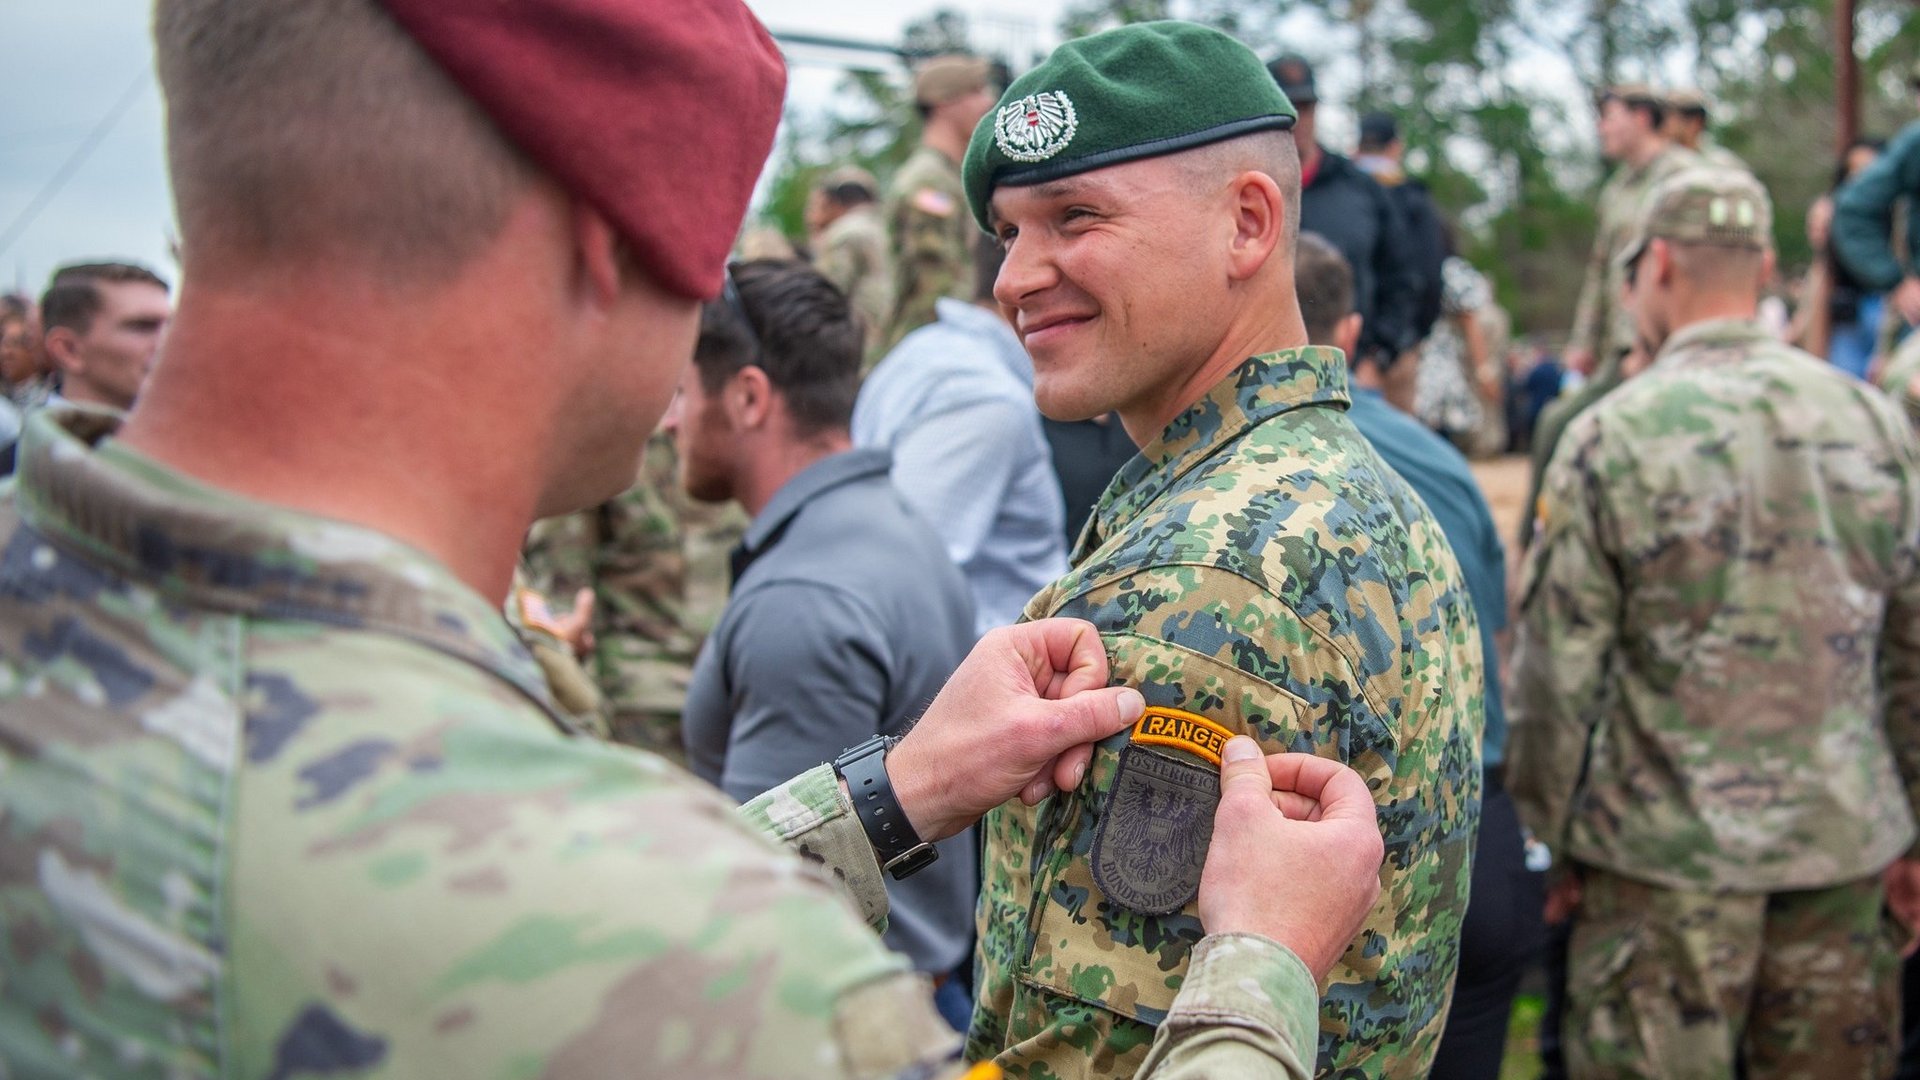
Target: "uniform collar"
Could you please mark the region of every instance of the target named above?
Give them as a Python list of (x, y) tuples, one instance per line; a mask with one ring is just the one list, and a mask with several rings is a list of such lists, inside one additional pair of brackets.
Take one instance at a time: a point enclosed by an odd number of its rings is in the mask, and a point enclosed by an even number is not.
[(1082, 539), (1081, 550), (1089, 550), (1160, 498), (1184, 475), (1256, 426), (1302, 406), (1329, 404), (1345, 409), (1350, 403), (1346, 360), (1341, 350), (1320, 346), (1306, 346), (1249, 358), (1172, 422), (1114, 477), (1094, 510), (1092, 529)]
[(501, 613), (428, 555), (368, 528), (263, 503), (205, 485), (110, 440), (121, 423), (117, 415), (81, 407), (39, 410), (29, 417), (21, 443), (15, 497), (24, 522), (50, 541), (108, 565), (114, 572), (152, 587), (171, 600), (236, 615), (311, 622), (391, 633), (457, 657), (508, 680), (556, 719), (543, 677)]
[(1660, 349), (1655, 359), (1655, 365), (1670, 365), (1670, 359), (1705, 347), (1742, 346), (1757, 342), (1777, 342), (1776, 338), (1752, 319), (1728, 318), (1707, 320), (1691, 324), (1671, 334)]

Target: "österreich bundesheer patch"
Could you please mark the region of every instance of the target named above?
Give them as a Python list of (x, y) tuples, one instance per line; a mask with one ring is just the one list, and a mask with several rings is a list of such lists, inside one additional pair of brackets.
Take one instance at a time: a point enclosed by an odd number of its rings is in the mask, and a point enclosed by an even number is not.
[(1110, 899), (1126, 908), (1147, 915), (1167, 915), (1182, 909), (1196, 897), (1213, 826), (1221, 786), (1218, 769), (1201, 760), (1130, 742), (1121, 752), (1111, 795), (1095, 833), (1092, 851), (1092, 869), (1095, 882)]

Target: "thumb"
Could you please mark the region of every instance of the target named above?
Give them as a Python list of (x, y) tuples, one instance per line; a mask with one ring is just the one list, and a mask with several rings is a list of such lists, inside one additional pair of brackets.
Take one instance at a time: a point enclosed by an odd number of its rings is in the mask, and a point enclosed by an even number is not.
[(1221, 795), (1223, 804), (1230, 797), (1239, 799), (1256, 798), (1269, 803), (1273, 787), (1265, 756), (1256, 742), (1245, 736), (1236, 736), (1228, 740), (1222, 752), (1221, 777)]
[(1141, 716), (1145, 708), (1144, 698), (1136, 688), (1121, 686), (1085, 690), (1063, 699), (1041, 703), (1054, 714), (1052, 730), (1057, 736), (1058, 745), (1054, 752), (1079, 744), (1095, 742), (1126, 728)]

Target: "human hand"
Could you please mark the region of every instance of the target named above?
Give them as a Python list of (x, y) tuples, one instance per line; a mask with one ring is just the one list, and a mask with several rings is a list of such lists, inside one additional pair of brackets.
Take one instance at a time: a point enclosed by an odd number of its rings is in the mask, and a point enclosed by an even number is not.
[(1577, 872), (1567, 870), (1548, 883), (1544, 913), (1544, 921), (1551, 926), (1565, 922), (1577, 909), (1582, 898), (1582, 884)]
[(1902, 957), (1910, 957), (1920, 950), (1920, 859), (1903, 858), (1893, 863), (1885, 872), (1886, 902), (1894, 917), (1908, 931), (1908, 939), (1902, 950)]
[(553, 630), (571, 649), (577, 659), (584, 659), (592, 650), (595, 639), (591, 628), (596, 594), (589, 588), (582, 588), (577, 591), (572, 609), (564, 614), (558, 615), (553, 619)]
[(900, 805), (922, 840), (937, 841), (962, 831), (987, 811), (1018, 795), (1030, 806), (1058, 790), (1076, 788), (1086, 774), (1095, 742), (1132, 724), (1144, 712), (1144, 698), (1132, 687), (1107, 687), (1109, 672), (1104, 645), (1092, 624), (1072, 619), (1051, 619), (995, 629), (982, 638), (957, 669), (916, 725), (887, 755), (887, 772)]
[(1371, 794), (1358, 773), (1340, 762), (1300, 753), (1263, 755), (1252, 738), (1233, 737), (1222, 752), (1220, 800), (1199, 891), (1199, 916), (1207, 933), (1247, 932), (1265, 936), (1293, 950), (1316, 979), (1322, 978), (1346, 951), (1378, 897), (1384, 847)]
[(1920, 325), (1920, 280), (1912, 276), (1904, 277), (1889, 295), (1889, 302), (1909, 325)]

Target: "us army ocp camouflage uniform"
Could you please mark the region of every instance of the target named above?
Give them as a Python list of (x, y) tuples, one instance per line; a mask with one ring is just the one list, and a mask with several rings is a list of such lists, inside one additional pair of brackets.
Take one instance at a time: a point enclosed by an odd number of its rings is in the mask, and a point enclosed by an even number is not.
[(594, 650), (586, 663), (609, 707), (614, 739), (684, 761), (679, 722), (694, 658), (725, 604), (728, 586), (727, 555), (743, 533), (746, 519), (735, 504), (698, 504), (683, 492), (677, 474), (677, 455), (670, 435), (655, 434), (648, 443), (639, 481), (629, 491), (598, 507), (537, 523), (525, 551), (529, 583), (558, 602), (567, 603), (580, 587), (594, 590)]
[[(1195, 405), (1114, 479), (1079, 546), (1073, 571), (1029, 604), (1028, 615), (1085, 617), (1103, 630), (1116, 681), (1140, 687), (1150, 706), (1183, 710), (1258, 739), (1267, 751), (1307, 751), (1347, 761), (1375, 792), (1387, 849), (1381, 897), (1366, 926), (1328, 978), (1321, 1012), (1319, 1074), (1424, 1078), (1436, 1047), (1452, 985), (1479, 800), (1482, 673), (1478, 632), (1455, 559), (1427, 510), (1346, 419), (1346, 367), (1340, 352), (1309, 347), (1252, 359)], [(1125, 733), (1102, 743), (1083, 787), (1030, 809), (1012, 803), (988, 815), (980, 921), (984, 976), (967, 1050), (1029, 1080), (1124, 1074), (1135, 1066), (1178, 989), (1201, 931), (1192, 897), (1217, 795), (1217, 770), (1191, 755), (1134, 744)]]
[(875, 205), (868, 203), (852, 207), (822, 230), (815, 244), (815, 269), (847, 295), (865, 325), (866, 354), (863, 370), (869, 369), (882, 355), (881, 349), (894, 309), (896, 274), (888, 230)]
[(909, 332), (936, 321), (935, 301), (943, 296), (969, 303), (973, 298), (973, 248), (978, 233), (967, 211), (967, 202), (958, 165), (939, 151), (922, 145), (904, 162), (890, 183), (883, 213), (894, 244), (897, 280), (894, 314), (887, 337), (889, 349)]
[[(1547, 474), (1543, 532), (1524, 569), (1509, 761), (1515, 797), (1530, 827), (1555, 849), (1590, 870), (1572, 946), (1569, 1060), (1586, 1075), (1692, 1076), (1728, 1067), (1742, 1026), (1777, 1041), (1748, 1075), (1877, 1076), (1891, 1046), (1886, 1013), (1873, 1013), (1893, 964), (1881, 927), (1878, 873), (1911, 845), (1920, 778), (1920, 458), (1900, 411), (1871, 389), (1743, 321), (1705, 321), (1674, 334), (1651, 369), (1573, 422)], [(1751, 1011), (1725, 1012), (1723, 981), (1752, 985)]]
[[(956, 1041), (931, 1009), (926, 985), (865, 926), (884, 921), (885, 895), (871, 849), (829, 769), (817, 768), (739, 809), (655, 756), (562, 734), (536, 668), (496, 609), (422, 554), (368, 530), (254, 503), (198, 484), (109, 442), (113, 420), (64, 410), (30, 419), (16, 486), (0, 496), (0, 1073), (12, 1077), (597, 1077), (605, 1075), (876, 1078), (938, 1075)], [(1298, 1050), (1310, 1041), (1313, 983), (1294, 955), (1265, 939), (1228, 935), (1210, 942), (1151, 1057), (1160, 1078), (1305, 1073)], [(782, 854), (756, 828), (806, 856)]]
[(1620, 164), (1603, 186), (1597, 200), (1596, 232), (1568, 343), (1569, 349), (1590, 349), (1595, 368), (1585, 384), (1548, 404), (1536, 422), (1531, 447), (1531, 479), (1519, 543), (1522, 550), (1531, 543), (1533, 519), (1546, 466), (1569, 421), (1622, 383), (1621, 361), (1635, 343), (1636, 333), (1633, 316), (1620, 301), (1624, 275), (1616, 257), (1633, 236), (1647, 195), (1660, 181), (1699, 162), (1695, 154), (1677, 145), (1669, 145), (1643, 167)]

